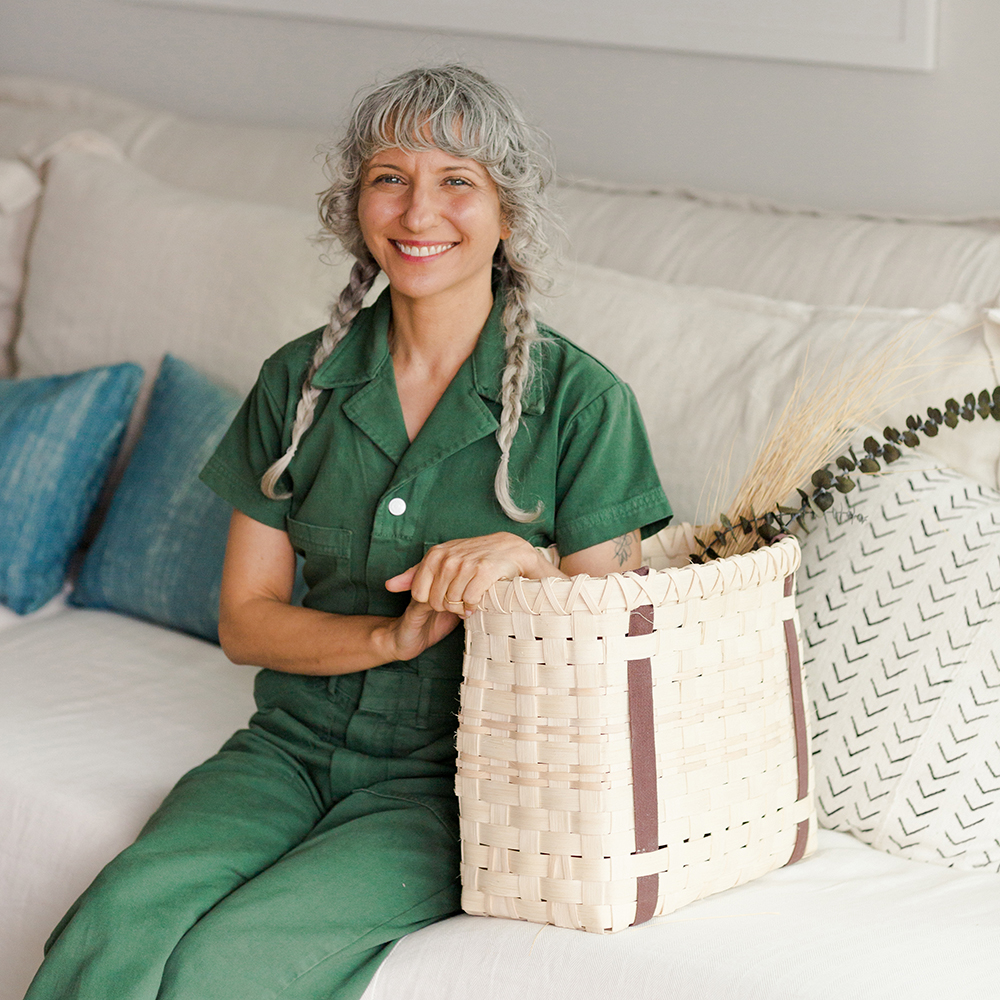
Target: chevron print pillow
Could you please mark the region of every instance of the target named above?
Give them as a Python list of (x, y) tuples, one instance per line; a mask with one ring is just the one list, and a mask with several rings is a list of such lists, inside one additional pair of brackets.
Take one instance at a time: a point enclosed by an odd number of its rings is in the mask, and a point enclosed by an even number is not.
[(859, 476), (846, 508), (831, 510), (802, 542), (803, 562), (797, 582), (809, 695), (819, 823), (828, 828), (848, 831), (874, 847), (901, 856), (958, 868), (1000, 871), (1000, 495), (913, 452), (877, 476)]

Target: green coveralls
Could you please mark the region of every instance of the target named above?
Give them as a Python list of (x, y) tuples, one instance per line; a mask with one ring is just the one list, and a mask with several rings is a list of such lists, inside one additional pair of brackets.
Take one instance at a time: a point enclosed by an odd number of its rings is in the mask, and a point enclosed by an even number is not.
[[(57, 928), (27, 1000), (346, 1000), (359, 997), (394, 940), (459, 910), (457, 802), (454, 796), (454, 739), (463, 638), (459, 629), (415, 659), (329, 679), (261, 670), (254, 685), (258, 712), (214, 757), (182, 778), (130, 848), (108, 865)], [(292, 498), (271, 502), (259, 492), (259, 475), (286, 448), (303, 377), (319, 331), (286, 345), (265, 363), (257, 384), (201, 476), (212, 488), (249, 516), (286, 532), (304, 560), (307, 606), (345, 614), (400, 615), (409, 595), (386, 592), (384, 581), (415, 564), (432, 543), (506, 530), (568, 554), (639, 528), (648, 536), (670, 519), (632, 391), (595, 360), (547, 328), (511, 457), (512, 494), (524, 509), (545, 503), (539, 520), (521, 525), (506, 518), (493, 494), (504, 348), (499, 295), (477, 345), (411, 445), (406, 434), (387, 343), (391, 306), (387, 293), (361, 315), (313, 380), (325, 390), (283, 486)]]

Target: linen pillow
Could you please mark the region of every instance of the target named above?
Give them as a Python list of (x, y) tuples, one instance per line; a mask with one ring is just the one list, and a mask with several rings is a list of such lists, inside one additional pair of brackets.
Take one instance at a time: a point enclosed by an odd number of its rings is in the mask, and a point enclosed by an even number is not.
[[(903, 423), (908, 415), (999, 383), (985, 343), (981, 310), (951, 303), (933, 311), (811, 306), (714, 289), (671, 285), (579, 264), (559, 276), (559, 294), (543, 304), (541, 318), (603, 361), (633, 387), (642, 409), (658, 469), (678, 521), (700, 522), (724, 508), (765, 435), (770, 421), (780, 414), (806, 364), (816, 373), (829, 364), (827, 380), (836, 381), (840, 362), (880, 349), (905, 328), (907, 344), (926, 351), (917, 374), (924, 381), (874, 401), (872, 420)], [(923, 449), (984, 484), (996, 488), (1000, 441), (995, 422), (979, 420), (929, 441)]]
[(864, 217), (831, 212), (790, 209), (755, 198), (678, 190), (628, 190), (600, 182), (579, 181), (564, 184), (554, 192), (576, 260), (666, 282), (721, 287), (762, 296), (831, 305), (862, 304), (893, 308), (934, 308), (942, 303), (956, 301), (976, 305), (994, 300), (1000, 290), (1000, 233), (992, 227), (930, 221)]
[(197, 479), (200, 471), (230, 423), (240, 403), (240, 396), (211, 382), (184, 361), (167, 354), (156, 378), (144, 428), (114, 496), (103, 524), (86, 557), (69, 601), (75, 605), (110, 609), (146, 619), (218, 642), (218, 606), (222, 567), (231, 507)]
[(0, 602), (21, 615), (38, 609), (60, 591), (68, 563), (86, 524), (122, 435), (142, 377), (141, 367), (124, 363), (65, 376), (22, 380), (0, 380)]
[(310, 238), (319, 228), (315, 216), (273, 206), (226, 200), (169, 186), (129, 164), (68, 149), (51, 158), (29, 260), (29, 270), (17, 356), (25, 375), (60, 373), (79, 365), (132, 360), (153, 372), (166, 352), (182, 357), (208, 377), (244, 393), (249, 390), (264, 359), (285, 342), (324, 323), (331, 298), (347, 283), (351, 263), (326, 264)]
[(819, 821), (826, 828), (848, 831), (874, 847), (900, 856), (959, 868), (1000, 871), (1000, 595), (1000, 494), (921, 456), (918, 449), (875, 477), (857, 476), (857, 489), (846, 496), (846, 507), (829, 512), (802, 542), (803, 563), (798, 578), (798, 597), (809, 698)]
[(0, 377), (7, 377), (13, 373), (13, 342), (17, 328), (29, 233), (34, 220), (36, 204), (41, 185), (34, 173), (25, 164), (10, 160), (0, 160)]

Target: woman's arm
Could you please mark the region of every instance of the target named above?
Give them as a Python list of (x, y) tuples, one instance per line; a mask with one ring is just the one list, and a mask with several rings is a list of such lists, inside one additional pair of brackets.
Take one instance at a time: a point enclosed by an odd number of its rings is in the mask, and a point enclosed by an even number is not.
[(446, 636), (477, 605), (493, 582), (520, 576), (538, 579), (548, 576), (567, 577), (584, 572), (597, 577), (639, 566), (639, 531), (635, 531), (564, 557), (558, 570), (524, 539), (506, 532), (434, 545), (418, 565), (386, 582), (387, 589), (394, 592), (411, 591), (411, 602), (402, 616), (341, 615), (290, 605), (295, 573), (295, 555), (287, 534), (235, 511), (232, 516), (224, 566), (220, 605), (219, 639), (225, 653), (234, 662), (299, 674), (330, 675), (355, 672), (393, 661), (411, 659)]
[(454, 612), (467, 616), (480, 602), (491, 585), (499, 580), (522, 576), (535, 579), (554, 576), (565, 578), (583, 573), (599, 576), (638, 568), (641, 560), (640, 531), (636, 530), (563, 557), (557, 569), (527, 541), (511, 533), (503, 532), (485, 536), (456, 540), (433, 546), (418, 565), (389, 580), (386, 585), (390, 591), (410, 591), (413, 599), (441, 612)]
[(224, 566), (220, 605), (219, 639), (225, 653), (234, 662), (299, 674), (328, 675), (355, 672), (393, 661), (411, 659), (449, 633), (459, 622), (459, 617), (413, 601), (401, 618), (367, 615), (340, 615), (290, 605), (295, 573), (295, 554), (285, 531), (271, 528), (237, 511), (232, 516)]

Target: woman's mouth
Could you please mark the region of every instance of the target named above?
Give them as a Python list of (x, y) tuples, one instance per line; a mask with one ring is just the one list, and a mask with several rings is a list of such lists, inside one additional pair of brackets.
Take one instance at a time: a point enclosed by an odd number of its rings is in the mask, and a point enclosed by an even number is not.
[(395, 240), (389, 240), (392, 244), (404, 257), (419, 258), (427, 258), (437, 256), (452, 248), (456, 243), (423, 244), (407, 243)]

